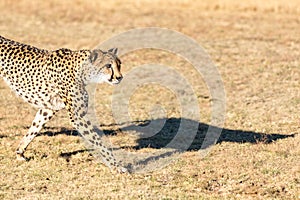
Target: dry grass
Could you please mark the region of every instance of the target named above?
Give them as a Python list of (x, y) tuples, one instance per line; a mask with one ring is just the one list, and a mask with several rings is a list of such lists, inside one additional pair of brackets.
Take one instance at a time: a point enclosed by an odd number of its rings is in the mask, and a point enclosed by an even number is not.
[[(137, 27), (162, 27), (177, 30), (193, 38), (209, 52), (218, 67), (223, 79), (227, 97), (226, 105), (227, 109), (225, 128), (220, 140), (207, 157), (200, 159), (198, 153), (192, 150), (185, 152), (181, 158), (167, 167), (153, 173), (126, 175), (113, 174), (105, 167), (97, 163), (86, 150), (79, 138), (73, 135), (65, 111), (61, 112), (47, 125), (46, 134), (38, 137), (29, 147), (27, 155), (33, 158), (29, 162), (23, 163), (16, 162), (14, 152), (20, 139), (27, 129), (35, 113), (34, 109), (17, 98), (1, 80), (0, 85), (0, 165), (1, 172), (0, 191), (0, 199), (300, 199), (300, 138), (299, 134), (300, 126), (300, 60), (300, 6), (299, 1), (245, 1), (241, 3), (231, 0), (196, 3), (192, 1), (105, 1), (35, 1), (23, 0), (21, 1), (0, 1), (1, 16), (0, 23), (0, 35), (43, 48), (52, 49), (63, 47), (75, 49), (90, 48), (118, 33)], [(125, 74), (136, 66), (146, 63), (159, 63), (171, 66), (189, 79), (198, 98), (201, 109), (201, 120), (203, 127), (210, 122), (210, 99), (208, 90), (202, 80), (183, 59), (167, 53), (155, 50), (143, 50), (126, 55), (122, 57)], [(170, 118), (179, 118), (178, 103), (169, 91), (162, 87), (144, 88), (137, 90), (131, 101), (132, 120), (145, 120), (149, 118), (148, 111), (153, 104), (162, 102)], [(110, 108), (110, 97), (113, 88), (109, 86), (99, 86), (97, 95), (102, 99), (98, 102), (97, 109), (102, 112), (99, 118), (105, 129), (117, 130), (117, 126), (108, 126), (114, 122)], [(126, 140), (126, 133), (110, 137), (115, 141)], [(137, 141), (128, 141), (127, 146), (142, 145)], [(136, 152), (151, 150), (151, 148), (144, 147)], [(159, 92), (160, 97), (154, 96)], [(197, 149), (197, 143), (193, 147)]]

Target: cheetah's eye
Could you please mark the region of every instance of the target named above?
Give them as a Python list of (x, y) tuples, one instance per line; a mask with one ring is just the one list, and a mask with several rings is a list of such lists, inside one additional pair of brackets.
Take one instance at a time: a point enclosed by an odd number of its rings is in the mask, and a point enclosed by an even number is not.
[(111, 68), (111, 64), (107, 64), (106, 67), (106, 68), (110, 69)]

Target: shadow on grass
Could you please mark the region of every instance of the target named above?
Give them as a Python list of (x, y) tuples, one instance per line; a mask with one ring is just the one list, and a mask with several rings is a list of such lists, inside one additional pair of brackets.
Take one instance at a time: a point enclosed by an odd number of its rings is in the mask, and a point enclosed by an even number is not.
[(77, 154), (86, 152), (87, 151), (91, 151), (88, 149), (84, 149), (82, 150), (78, 150), (70, 152), (62, 153), (61, 152), (59, 156), (65, 158), (68, 163), (70, 158), (70, 157)]
[[(45, 131), (40, 135), (52, 136), (61, 135), (61, 134), (69, 136), (78, 136), (80, 135), (76, 130), (72, 130), (62, 127), (64, 128), (62, 128), (58, 131), (50, 131), (53, 130), (58, 129), (54, 127), (46, 127), (43, 129), (47, 130)], [(103, 131), (105, 135), (116, 135), (117, 133), (113, 130), (101, 130)], [(30, 127), (25, 127), (28, 128)]]
[[(138, 134), (137, 141), (135, 146), (122, 146), (121, 149), (132, 149), (137, 150), (145, 148), (164, 149), (176, 139), (181, 123), (190, 124), (195, 127), (194, 132), (193, 132), (189, 132), (190, 127), (184, 127), (187, 129), (181, 137), (184, 144), (186, 137), (189, 144), (186, 146), (181, 144), (181, 139), (179, 139), (169, 147), (173, 150), (172, 151), (168, 151), (157, 154), (150, 154), (145, 157), (142, 157), (132, 164), (131, 162), (126, 162), (126, 158), (123, 166), (127, 168), (131, 172), (143, 170), (154, 170), (150, 167), (168, 163), (168, 159), (175, 158), (176, 154), (184, 152), (187, 150), (192, 151), (199, 150), (214, 144), (214, 141), (218, 143), (226, 142), (239, 143), (268, 144), (281, 139), (293, 137), (296, 135), (291, 133), (290, 135), (273, 133), (272, 134), (268, 134), (250, 131), (228, 129), (224, 128), (214, 127), (204, 123), (200, 123), (188, 119), (176, 118), (170, 118), (166, 119), (158, 119), (150, 121), (139, 121), (131, 122), (131, 124), (113, 124), (100, 126), (100, 127), (106, 135), (116, 135), (121, 132), (118, 130), (113, 130), (120, 126), (122, 131), (126, 132), (129, 131), (129, 134)], [(64, 157), (68, 161), (72, 155), (86, 151), (92, 151), (87, 149), (88, 150), (79, 150), (67, 153), (62, 153), (60, 156)], [(203, 145), (205, 140), (207, 139), (208, 133), (214, 135), (213, 137), (219, 136), (214, 131), (219, 131), (220, 135), (217, 139), (218, 140), (211, 140), (210, 144)], [(156, 134), (146, 127), (153, 125), (161, 125), (161, 127)], [(62, 131), (53, 134), (61, 134), (74, 135), (74, 131)], [(208, 131), (210, 127), (213, 131), (209, 132)], [(192, 137), (189, 137), (189, 133), (191, 133)]]
[(78, 136), (79, 134), (76, 130), (72, 130), (65, 128), (60, 128), (60, 130), (58, 131), (52, 131), (58, 128), (52, 127), (44, 127), (45, 132), (44, 132), (40, 135), (46, 135), (51, 137), (52, 136), (60, 135), (64, 134), (62, 135), (73, 136)]
[[(136, 146), (124, 147), (125, 148), (141, 149), (144, 148), (154, 148), (158, 149), (164, 147), (172, 141), (178, 132), (180, 124), (184, 120), (192, 124), (198, 123), (194, 121), (188, 119), (174, 118), (170, 118), (166, 119), (160, 119), (152, 120), (150, 123), (163, 124), (162, 129), (157, 133), (149, 137), (145, 137), (146, 133), (139, 133), (140, 139), (138, 139)], [(289, 135), (283, 134), (278, 134), (276, 133), (268, 134), (250, 131), (240, 130), (236, 130), (223, 128), (217, 143), (227, 142), (240, 143), (251, 143), (255, 144), (258, 143), (268, 144), (281, 139), (293, 137), (296, 135), (294, 134)], [(196, 135), (193, 140), (188, 150), (197, 150), (201, 149), (202, 144), (207, 133), (209, 126), (209, 124), (199, 123), (198, 127)], [(130, 125), (122, 124), (122, 130), (126, 131), (143, 130), (143, 127), (147, 127), (151, 121), (135, 121)], [(78, 131), (70, 130), (63, 128), (57, 132), (50, 132), (51, 128), (46, 128), (46, 132), (44, 132), (44, 135), (53, 136), (61, 134), (76, 136), (78, 135)], [(114, 130), (104, 129), (103, 132), (107, 135), (115, 135), (118, 133)], [(118, 124), (109, 124), (111, 125), (100, 126), (100, 128), (103, 127), (107, 128), (111, 127), (118, 126)], [(80, 150), (74, 154), (82, 152)], [(218, 127), (212, 127), (214, 128), (221, 129)]]
[[(138, 145), (129, 148), (137, 149), (146, 148), (163, 148), (173, 140), (177, 133), (179, 129), (180, 123), (184, 120), (188, 121), (192, 123), (198, 123), (189, 119), (173, 118), (166, 119), (158, 119), (154, 120), (155, 123), (159, 124), (165, 122), (163, 128), (156, 134), (150, 137), (142, 137), (137, 141)], [(279, 134), (275, 133), (269, 134), (262, 133), (250, 131), (240, 130), (235, 130), (223, 128), (215, 127), (212, 126), (213, 130), (222, 129), (220, 136), (217, 141), (217, 143), (227, 142), (240, 143), (250, 143), (255, 144), (259, 143), (268, 144), (281, 139), (293, 137), (296, 135), (294, 134), (287, 135), (285, 134)], [(199, 123), (198, 129), (195, 137), (190, 146), (187, 150), (197, 150), (201, 149), (202, 144), (207, 133), (209, 126), (209, 124)], [(126, 126), (121, 130), (136, 130), (136, 125), (131, 125), (130, 126)], [(138, 122), (138, 126), (144, 127), (148, 125), (150, 121), (146, 121), (142, 122)]]

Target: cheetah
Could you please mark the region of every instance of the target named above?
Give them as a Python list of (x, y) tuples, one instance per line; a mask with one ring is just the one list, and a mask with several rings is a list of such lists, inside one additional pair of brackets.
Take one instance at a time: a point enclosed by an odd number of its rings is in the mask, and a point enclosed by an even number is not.
[(58, 111), (62, 109), (66, 109), (68, 113), (71, 124), (90, 145), (100, 150), (101, 157), (104, 163), (109, 167), (122, 173), (127, 171), (116, 160), (111, 150), (106, 147), (101, 141), (101, 137), (97, 133), (87, 116), (88, 100), (88, 94), (86, 88), (87, 84), (92, 83), (106, 83), (114, 85), (119, 83), (122, 79), (121, 68), (121, 62), (117, 55), (117, 47), (104, 52), (99, 49), (91, 50), (79, 50), (75, 51), (67, 49), (60, 49), (51, 51), (42, 49), (29, 45), (20, 43), (0, 36), (0, 75), (13, 91), (24, 100), (39, 109), (27, 133), (20, 142), (16, 152), (17, 160), (27, 160), (24, 154), (27, 147), (39, 133), (43, 127), (53, 116)]

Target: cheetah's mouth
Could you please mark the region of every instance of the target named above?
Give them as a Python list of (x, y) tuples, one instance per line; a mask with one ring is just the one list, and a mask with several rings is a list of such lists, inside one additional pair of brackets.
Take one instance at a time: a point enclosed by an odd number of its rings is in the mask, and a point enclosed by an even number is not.
[(112, 78), (107, 81), (112, 85), (116, 85), (120, 83), (123, 78), (124, 77), (119, 77), (112, 79)]
[(122, 81), (118, 80), (114, 79), (115, 80), (111, 80), (107, 81), (110, 83), (108, 84), (115, 85), (116, 85), (120, 83)]

